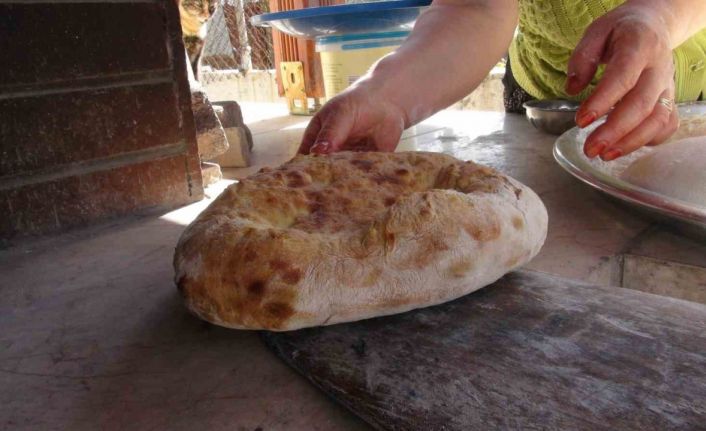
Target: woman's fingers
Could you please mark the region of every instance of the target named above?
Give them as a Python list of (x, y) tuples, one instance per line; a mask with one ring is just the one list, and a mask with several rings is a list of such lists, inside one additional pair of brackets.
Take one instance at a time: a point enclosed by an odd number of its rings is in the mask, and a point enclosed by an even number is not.
[[(651, 114), (637, 127), (617, 142), (603, 150), (601, 154), (601, 158), (606, 161), (610, 161), (634, 151), (654, 140), (656, 136), (663, 134), (669, 135), (677, 128), (674, 122), (673, 105), (671, 110), (666, 104), (656, 103)], [(659, 96), (668, 100), (673, 100), (673, 90), (666, 90)]]
[(669, 83), (671, 84), (665, 96), (664, 95), (660, 96), (660, 100), (663, 96), (667, 100), (671, 102), (671, 106), (672, 108), (670, 117), (667, 126), (656, 134), (646, 145), (659, 145), (669, 138), (679, 127), (679, 117), (678, 110), (675, 104), (675, 84), (673, 80)]
[(396, 148), (404, 128), (403, 122), (385, 118), (368, 130), (366, 134), (361, 137), (352, 137), (341, 147), (336, 151), (346, 150), (353, 151), (374, 151), (393, 152)]
[(672, 79), (657, 69), (647, 69), (643, 73), (634, 88), (628, 92), (609, 114), (606, 122), (595, 130), (587, 139), (584, 146), (584, 152), (589, 157), (594, 157), (600, 154), (607, 148), (621, 139), (642, 123), (647, 117), (651, 115), (660, 94)]
[(398, 144), (405, 127), (402, 118), (396, 118), (393, 116), (377, 126), (372, 134), (372, 139), (377, 150), (387, 152), (393, 152), (396, 148)]
[(312, 118), (312, 119), (307, 126), (304, 133), (298, 152), (300, 154), (309, 154), (311, 148), (314, 144), (318, 135), (319, 131), (321, 127), (321, 118), (318, 114)]
[[(659, 17), (641, 13), (639, 8), (633, 8), (628, 2), (605, 15), (590, 26), (572, 56), (568, 68), (567, 92), (574, 94), (582, 90), (593, 79), (598, 63), (606, 63), (603, 75), (590, 96), (581, 105), (576, 116), (576, 124), (581, 127), (586, 127), (597, 119), (609, 113), (607, 120), (587, 138), (584, 148), (585, 154), (589, 157), (601, 156), (603, 160), (613, 160), (647, 144), (661, 142), (673, 133), (678, 123), (678, 116), (672, 111), (674, 95), (673, 65), (668, 33)], [(657, 103), (661, 100), (671, 102)]]
[(353, 123), (351, 116), (343, 115), (336, 115), (325, 118), (314, 143), (310, 150), (311, 153), (318, 154), (326, 154), (338, 151), (343, 147), (350, 133)]
[(602, 78), (589, 98), (581, 104), (576, 117), (577, 126), (586, 127), (597, 119), (606, 114), (637, 84), (645, 65), (644, 55), (625, 47), (617, 50), (608, 61)]
[(658, 132), (646, 145), (653, 146), (658, 145), (663, 143), (677, 131), (680, 123), (678, 111), (675, 107), (671, 113), (669, 120), (666, 127)]
[(318, 113), (313, 118), (305, 130), (300, 148), (298, 153), (305, 154), (313, 153), (318, 154), (325, 154), (337, 151), (342, 147), (349, 135), (353, 126), (354, 114), (347, 111), (346, 104), (338, 100), (333, 100), (328, 104)]
[(577, 94), (583, 90), (592, 80), (596, 72), (604, 53), (611, 31), (612, 27), (605, 19), (598, 19), (591, 24), (587, 29), (583, 37), (577, 45), (572, 54), (568, 63), (566, 89), (567, 93), (573, 95)]
[(327, 154), (345, 150), (394, 151), (405, 127), (406, 118), (402, 110), (393, 104), (376, 98), (376, 94), (366, 87), (357, 85), (333, 98), (316, 114), (306, 129), (300, 147), (299, 152), (303, 154)]

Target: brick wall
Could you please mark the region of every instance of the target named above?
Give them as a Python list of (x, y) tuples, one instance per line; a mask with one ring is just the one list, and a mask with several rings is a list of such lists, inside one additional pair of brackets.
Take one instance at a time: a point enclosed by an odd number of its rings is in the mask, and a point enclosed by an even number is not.
[(116, 216), (158, 208), (164, 209), (200, 199), (203, 194), (177, 8), (173, 0), (0, 0), (0, 168), (0, 239), (61, 230)]

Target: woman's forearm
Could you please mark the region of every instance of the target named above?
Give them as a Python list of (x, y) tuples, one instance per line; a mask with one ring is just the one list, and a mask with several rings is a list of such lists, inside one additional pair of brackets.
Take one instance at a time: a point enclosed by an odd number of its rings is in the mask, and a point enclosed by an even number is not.
[(367, 78), (361, 83), (401, 109), (405, 117), (405, 126), (409, 127), (463, 97), (480, 84), (490, 70), (508, 49), (517, 20), (517, 0), (436, 0), (428, 10), (419, 18), (411, 35), (397, 51), (378, 62)]
[(630, 3), (643, 5), (649, 8), (657, 11), (664, 21), (669, 31), (671, 48), (673, 49), (677, 47), (700, 30), (706, 28), (706, 0), (629, 0)]

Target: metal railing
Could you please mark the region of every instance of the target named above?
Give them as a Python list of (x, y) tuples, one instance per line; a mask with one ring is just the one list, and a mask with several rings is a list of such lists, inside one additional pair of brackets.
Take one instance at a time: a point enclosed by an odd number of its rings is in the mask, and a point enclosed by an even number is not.
[(236, 71), (242, 73), (246, 73), (251, 70), (265, 70), (274, 69), (275, 65), (271, 30), (267, 28), (254, 27), (249, 23), (252, 16), (269, 12), (268, 0), (219, 0), (219, 6), (209, 22), (209, 26), (201, 59), (201, 70), (208, 72), (209, 70), (220, 71)]

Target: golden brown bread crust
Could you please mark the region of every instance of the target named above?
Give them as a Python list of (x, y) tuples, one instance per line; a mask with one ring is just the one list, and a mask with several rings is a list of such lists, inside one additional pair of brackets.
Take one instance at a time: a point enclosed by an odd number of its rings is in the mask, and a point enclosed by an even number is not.
[(189, 226), (178, 243), (175, 258), (176, 282), (190, 309), (204, 319), (220, 325), (236, 328), (283, 330), (340, 322), (393, 313), (447, 301), (488, 284), (509, 270), (528, 261), (540, 248), (546, 233), (546, 210), (531, 190), (489, 168), (436, 153), (384, 153), (362, 152), (317, 156), (299, 156), (275, 170), (264, 170), (230, 187)]

